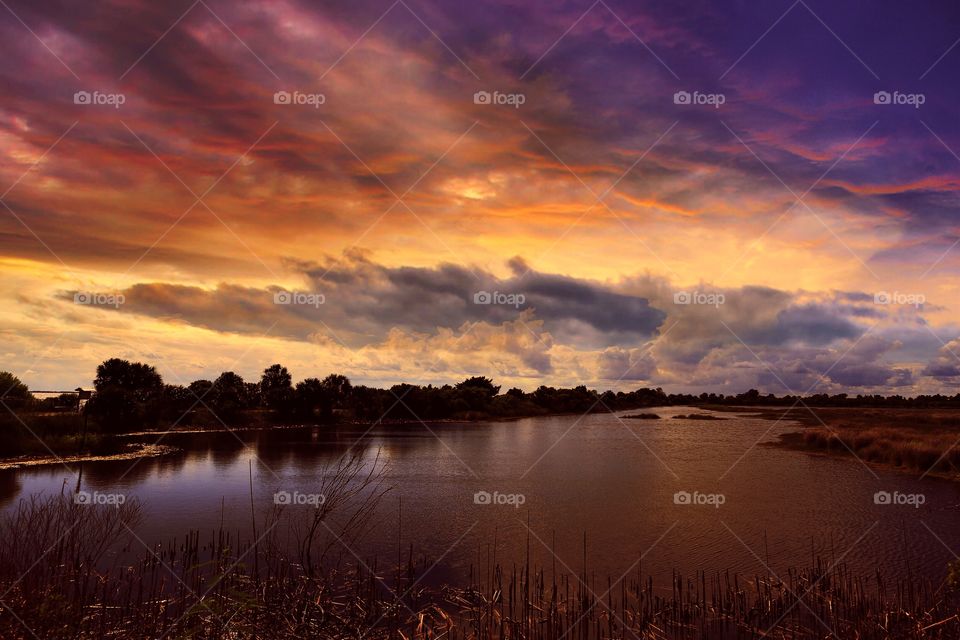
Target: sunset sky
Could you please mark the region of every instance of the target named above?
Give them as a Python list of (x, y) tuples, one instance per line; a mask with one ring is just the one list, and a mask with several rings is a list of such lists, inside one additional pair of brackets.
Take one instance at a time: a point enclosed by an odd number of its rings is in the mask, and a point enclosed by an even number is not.
[(960, 6), (953, 2), (827, 2), (823, 0), (637, 3), (619, 0), (442, 2), (423, 0), (324, 2), (222, 0), (74, 2), (3, 0), (0, 189), (0, 363), (37, 390), (89, 385), (99, 361), (116, 356), (153, 363), (170, 384), (233, 371), (252, 379), (273, 361), (287, 365), (296, 379), (340, 371), (359, 384), (444, 383), (477, 374), (529, 390), (542, 384), (622, 389), (659, 385), (668, 391), (811, 393), (955, 393), (960, 376), (960, 218)]

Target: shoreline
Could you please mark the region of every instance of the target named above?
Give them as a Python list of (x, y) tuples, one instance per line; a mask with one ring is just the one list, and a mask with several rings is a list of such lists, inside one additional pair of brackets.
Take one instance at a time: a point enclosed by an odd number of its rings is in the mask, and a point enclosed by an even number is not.
[[(896, 429), (903, 439), (928, 440), (946, 433), (960, 441), (960, 431), (918, 430), (914, 427), (905, 427), (902, 423), (918, 416), (932, 417), (937, 410), (916, 409), (811, 407), (818, 414), (815, 418), (806, 407), (770, 406), (697, 405), (695, 409), (736, 414), (746, 417), (790, 423), (798, 429), (779, 434), (775, 441), (764, 442), (760, 445), (818, 456), (859, 460), (870, 467), (912, 475), (919, 474), (953, 482), (960, 482), (960, 472), (927, 469), (934, 465), (906, 464), (880, 458), (875, 454), (862, 453), (864, 433)], [(488, 422), (514, 422), (527, 419), (583, 415), (576, 411), (502, 417), (474, 416), (455, 419), (419, 420), (344, 421), (331, 424), (250, 424), (234, 427), (214, 426), (164, 430), (142, 430), (116, 434), (115, 438), (126, 441), (120, 451), (106, 454), (93, 453), (56, 456), (35, 454), (0, 458), (0, 471), (60, 464), (119, 461), (168, 456), (183, 452), (181, 447), (142, 441), (153, 436), (243, 433), (321, 428), (332, 430), (413, 426), (423, 423), (428, 425), (473, 424)], [(661, 407), (639, 407), (589, 413), (610, 414), (641, 410), (654, 411), (681, 405), (665, 405)], [(956, 411), (956, 420), (960, 427), (960, 411)], [(850, 421), (852, 425), (836, 423), (841, 420)]]
[(13, 470), (29, 467), (87, 462), (98, 462), (132, 460), (160, 457), (180, 452), (180, 448), (167, 445), (139, 443), (135, 445), (127, 445), (128, 450), (112, 454), (80, 454), (63, 456), (37, 455), (20, 456), (11, 458), (0, 458), (0, 471)]
[[(749, 407), (709, 406), (709, 410), (741, 413), (748, 417), (795, 424), (800, 429), (779, 434), (776, 441), (764, 442), (759, 445), (837, 459), (858, 460), (869, 467), (918, 477), (930, 477), (960, 483), (960, 471), (946, 471), (933, 468), (946, 461), (947, 455), (960, 441), (960, 428), (946, 428), (943, 423), (960, 427), (960, 412), (940, 409), (922, 409), (831, 407)], [(946, 439), (949, 446), (941, 448), (932, 445), (937, 438)], [(925, 420), (930, 423), (922, 427), (917, 424)]]
[[(503, 417), (484, 417), (448, 418), (429, 420), (408, 420), (402, 419), (380, 420), (373, 422), (351, 420), (327, 424), (316, 423), (302, 424), (248, 424), (241, 426), (223, 426), (175, 428), (168, 430), (143, 430), (112, 434), (111, 437), (121, 440), (150, 438), (154, 436), (247, 433), (259, 431), (276, 431), (323, 428), (333, 431), (344, 428), (400, 427), (423, 424), (432, 425), (455, 424), (470, 424), (488, 422), (513, 422), (526, 419), (584, 415), (578, 412), (558, 412), (550, 413)], [(183, 449), (175, 446), (138, 441), (124, 443), (123, 450), (112, 453), (93, 453), (60, 455), (34, 454), (11, 456), (0, 456), (0, 471), (32, 467), (89, 462), (104, 462), (156, 458), (181, 453)], [(613, 414), (619, 411), (629, 411), (635, 409), (621, 409), (616, 411), (593, 411), (588, 414)]]

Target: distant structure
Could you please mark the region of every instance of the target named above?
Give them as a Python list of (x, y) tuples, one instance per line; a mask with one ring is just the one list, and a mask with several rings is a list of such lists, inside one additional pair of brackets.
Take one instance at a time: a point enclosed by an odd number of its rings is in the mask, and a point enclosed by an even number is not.
[(79, 413), (86, 401), (90, 400), (92, 396), (92, 391), (86, 391), (79, 387), (74, 390), (77, 392), (77, 412)]
[(79, 387), (73, 390), (31, 390), (31, 394), (35, 396), (53, 396), (57, 399), (64, 400), (66, 396), (71, 396), (70, 404), (55, 405), (52, 410), (57, 411), (75, 411), (79, 413), (82, 409), (85, 403), (91, 399), (95, 391), (88, 391)]

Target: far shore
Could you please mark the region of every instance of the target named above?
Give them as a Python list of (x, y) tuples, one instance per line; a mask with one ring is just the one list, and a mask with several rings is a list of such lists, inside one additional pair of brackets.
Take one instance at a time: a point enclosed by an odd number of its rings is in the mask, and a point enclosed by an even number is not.
[(913, 474), (960, 481), (960, 410), (937, 408), (808, 407), (716, 406), (707, 405), (702, 408), (720, 412), (734, 412), (768, 420), (799, 424), (803, 430), (787, 432), (779, 436), (779, 440), (766, 445), (814, 454), (858, 459), (865, 463), (879, 467)]
[[(696, 405), (696, 409), (736, 414), (795, 425), (803, 428), (781, 434), (776, 441), (765, 445), (822, 456), (856, 458), (872, 466), (960, 482), (960, 453), (956, 446), (960, 441), (960, 410), (945, 409), (814, 407), (708, 405)], [(109, 450), (60, 455), (40, 453), (0, 458), (0, 470), (69, 463), (119, 461), (166, 456), (182, 452), (179, 447), (144, 440), (155, 436), (230, 433), (311, 428), (338, 429), (415, 426), (422, 423), (418, 420), (391, 419), (374, 422), (346, 420), (330, 423), (271, 424), (257, 420), (236, 427), (218, 424), (125, 432), (112, 436), (116, 445)], [(473, 424), (483, 422), (513, 422), (525, 419), (582, 415), (575, 411), (502, 417), (474, 415), (455, 418), (425, 420), (425, 424)], [(653, 419), (662, 417), (654, 413), (621, 414), (622, 419)], [(708, 419), (708, 414), (693, 414), (684, 417), (690, 419)], [(711, 420), (725, 420), (710, 415)]]
[(152, 444), (139, 443), (129, 445), (125, 450), (112, 454), (88, 454), (59, 456), (45, 455), (29, 455), (4, 458), (0, 459), (0, 470), (13, 470), (28, 467), (86, 462), (116, 461), (141, 459), (158, 457), (178, 452), (179, 448), (160, 444)]
[[(373, 422), (356, 420), (343, 420), (332, 423), (271, 423), (259, 421), (238, 425), (213, 424), (201, 426), (194, 425), (133, 431), (112, 434), (111, 438), (117, 443), (114, 451), (77, 453), (73, 454), (41, 453), (5, 456), (0, 455), (0, 471), (30, 467), (87, 462), (107, 462), (153, 458), (181, 453), (182, 448), (163, 444), (146, 442), (129, 440), (171, 435), (246, 433), (260, 431), (270, 431), (320, 428), (333, 430), (349, 428), (397, 427), (418, 425), (469, 424), (485, 422), (513, 422), (533, 418), (543, 418), (582, 415), (576, 412), (553, 412), (514, 416), (476, 416), (425, 420), (399, 419), (386, 419)], [(591, 413), (617, 413), (600, 410)]]

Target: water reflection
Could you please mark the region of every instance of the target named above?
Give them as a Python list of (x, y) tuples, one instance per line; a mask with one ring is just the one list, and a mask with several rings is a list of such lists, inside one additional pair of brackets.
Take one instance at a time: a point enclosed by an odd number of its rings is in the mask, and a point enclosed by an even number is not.
[(22, 486), (19, 480), (19, 474), (14, 470), (0, 470), (0, 508), (6, 507), (11, 504), (21, 491)]
[[(188, 529), (214, 529), (222, 523), (234, 531), (252, 535), (252, 522), (268, 521), (277, 491), (310, 495), (345, 457), (357, 454), (369, 465), (377, 458), (386, 465), (385, 482), (392, 488), (377, 509), (368, 534), (337, 550), (341, 557), (394, 562), (413, 547), (415, 556), (441, 561), (431, 579), (465, 575), (492, 560), (508, 564), (527, 562), (564, 571), (589, 570), (616, 577), (637, 561), (644, 571), (668, 584), (673, 571), (730, 570), (752, 573), (841, 559), (862, 575), (882, 567), (891, 575), (909, 570), (939, 577), (952, 556), (947, 548), (960, 549), (960, 531), (956, 526), (960, 494), (955, 483), (881, 470), (869, 471), (855, 461), (802, 454), (756, 443), (797, 427), (765, 421), (744, 417), (709, 422), (671, 418), (690, 409), (670, 408), (656, 421), (620, 421), (610, 415), (563, 416), (494, 423), (415, 425), (333, 429), (306, 428), (166, 435), (161, 442), (182, 448), (179, 454), (151, 459), (88, 463), (83, 466), (83, 485), (88, 491), (121, 491), (144, 501), (146, 519), (137, 534), (150, 544), (183, 535)], [(18, 496), (60, 491), (65, 481), (76, 482), (69, 469), (56, 466), (0, 472), (0, 505), (8, 509)], [(877, 490), (925, 493), (926, 503), (918, 509), (875, 505), (873, 495)], [(720, 507), (676, 504), (676, 492), (720, 493), (726, 502)], [(286, 539), (312, 515), (306, 507), (290, 505), (283, 526)], [(523, 505), (475, 503), (477, 492), (524, 496)]]

